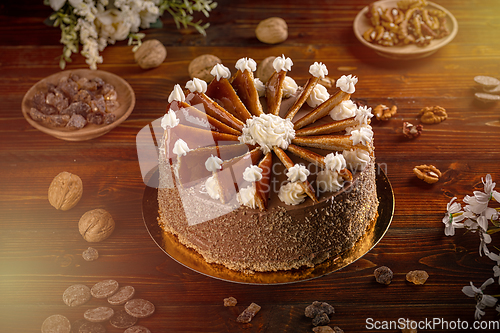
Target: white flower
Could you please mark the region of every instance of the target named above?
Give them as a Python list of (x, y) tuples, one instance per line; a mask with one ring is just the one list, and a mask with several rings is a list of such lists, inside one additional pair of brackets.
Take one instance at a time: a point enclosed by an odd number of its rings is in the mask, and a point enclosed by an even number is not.
[(445, 236), (453, 236), (455, 233), (455, 228), (464, 228), (464, 223), (456, 223), (466, 219), (461, 210), (461, 205), (453, 200), (457, 199), (455, 196), (447, 205), (447, 212), (442, 220), (445, 225)]
[(488, 255), (489, 251), (487, 247), (487, 244), (491, 243), (491, 236), (487, 233), (488, 227), (488, 221), (485, 216), (479, 216), (477, 220), (477, 223), (479, 227), (480, 232), (479, 234), (481, 242), (480, 241), (479, 252), (480, 256), (482, 256), (482, 251), (484, 251)]
[(499, 277), (499, 285), (500, 283), (500, 255), (495, 254), (491, 252), (486, 255), (490, 258), (490, 259), (496, 262), (496, 264), (493, 268), (494, 273), (494, 277)]
[(55, 11), (57, 11), (62, 8), (66, 0), (50, 0), (49, 3), (51, 8)]
[(483, 292), (486, 287), (494, 282), (494, 278), (490, 278), (482, 284), (480, 288), (475, 287), (471, 281), (470, 286), (466, 286), (462, 288), (462, 292), (468, 296), (475, 298), (477, 302), (476, 307), (475, 319), (479, 320), (484, 313), (483, 309), (487, 307), (492, 307), (496, 305), (497, 299), (494, 297), (489, 295), (485, 295)]

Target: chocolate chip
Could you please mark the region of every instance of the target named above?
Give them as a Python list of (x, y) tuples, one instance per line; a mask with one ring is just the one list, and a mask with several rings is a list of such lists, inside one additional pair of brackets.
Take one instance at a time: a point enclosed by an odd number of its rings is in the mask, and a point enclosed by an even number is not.
[(78, 333), (106, 333), (106, 329), (103, 325), (99, 323), (89, 322), (87, 320), (87, 322), (83, 324), (80, 328)]
[(73, 307), (79, 306), (86, 303), (91, 299), (91, 295), (90, 288), (85, 285), (80, 284), (76, 284), (69, 287), (64, 291), (63, 296), (63, 300), (66, 305)]
[(132, 326), (137, 322), (137, 318), (130, 315), (123, 309), (121, 309), (116, 311), (114, 315), (110, 318), (110, 323), (113, 327), (122, 329), (131, 327)]
[(148, 317), (154, 313), (155, 309), (154, 305), (150, 302), (146, 300), (142, 299), (132, 299), (127, 302), (124, 307), (126, 312), (130, 315), (137, 318), (144, 318)]
[(92, 322), (96, 323), (108, 321), (114, 314), (114, 310), (112, 308), (108, 307), (97, 307), (99, 308), (89, 309), (84, 313), (84, 318), (90, 322)]
[(71, 324), (69, 320), (64, 316), (60, 315), (56, 314), (58, 315), (53, 315), (45, 319), (45, 320), (42, 325), (41, 330), (42, 333), (70, 333), (71, 331)]
[(133, 297), (135, 293), (135, 291), (134, 287), (130, 286), (124, 286), (119, 289), (115, 294), (109, 297), (108, 296), (108, 300), (109, 304), (114, 305), (123, 305)]
[(136, 325), (138, 326), (133, 326), (125, 330), (124, 333), (151, 333), (151, 331), (145, 327), (144, 326)]
[(117, 281), (113, 280), (105, 280), (95, 284), (91, 289), (91, 294), (95, 297), (100, 299), (102, 298), (106, 298), (116, 293), (119, 288), (119, 285)]

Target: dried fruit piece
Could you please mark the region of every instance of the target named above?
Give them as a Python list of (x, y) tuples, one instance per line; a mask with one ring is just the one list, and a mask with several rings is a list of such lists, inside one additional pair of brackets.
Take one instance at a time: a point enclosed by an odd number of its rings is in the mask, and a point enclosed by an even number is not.
[(224, 301), (224, 306), (227, 307), (232, 307), (237, 305), (237, 301), (236, 298), (232, 297), (228, 297), (230, 298), (225, 298)]
[(65, 316), (56, 314), (49, 317), (45, 319), (42, 325), (41, 330), (42, 333), (70, 333), (71, 329), (71, 324), (70, 322)]
[(311, 318), (315, 318), (318, 314), (325, 313), (328, 315), (335, 313), (334, 308), (334, 307), (329, 304), (325, 302), (314, 301), (311, 305), (307, 306), (305, 310), (305, 316)]
[(240, 323), (249, 323), (258, 312), (260, 311), (261, 307), (255, 303), (251, 303), (237, 318), (236, 321)]
[(395, 106), (395, 105), (390, 108), (385, 105), (381, 104), (379, 105), (378, 105), (374, 108), (373, 113), (375, 116), (377, 120), (388, 120), (394, 115), (397, 113), (397, 106)]
[(317, 315), (312, 321), (313, 326), (320, 326), (327, 325), (330, 321), (330, 320), (329, 316), (325, 313), (324, 312), (322, 313)]
[(480, 101), (482, 102), (489, 103), (493, 102), (500, 101), (500, 96), (498, 95), (491, 94), (487, 93), (477, 92), (475, 94), (475, 98)]
[(69, 287), (64, 291), (63, 296), (63, 300), (65, 304), (71, 307), (74, 307), (82, 305), (86, 303), (91, 299), (91, 295), (90, 288), (85, 285), (81, 284), (76, 284)]
[(117, 292), (119, 288), (119, 285), (117, 281), (113, 280), (105, 280), (97, 283), (91, 288), (91, 294), (96, 298), (100, 299), (109, 297)]
[(414, 167), (413, 171), (416, 176), (420, 179), (421, 179), (430, 184), (436, 183), (440, 178), (442, 174), (441, 173), (439, 169), (432, 165), (422, 165)]
[(83, 251), (82, 256), (84, 260), (88, 261), (92, 261), (97, 260), (99, 256), (98, 252), (95, 248), (91, 247), (90, 246), (87, 250)]
[(427, 124), (434, 124), (439, 123), (447, 119), (447, 114), (445, 109), (439, 106), (433, 106), (431, 107), (425, 107), (420, 111), (419, 115), (421, 118), (421, 122)]
[(483, 87), (488, 88), (493, 88), (500, 85), (500, 80), (497, 79), (493, 77), (487, 76), (475, 76), (474, 79), (475, 82)]
[(99, 308), (89, 309), (84, 312), (84, 318), (90, 322), (99, 323), (107, 321), (114, 315), (114, 311), (112, 308), (108, 307), (97, 307)]
[(378, 283), (388, 285), (392, 282), (393, 274), (392, 270), (386, 266), (382, 266), (375, 269), (374, 274), (375, 278)]
[(115, 223), (110, 213), (103, 209), (95, 209), (85, 213), (80, 219), (78, 225), (80, 233), (86, 241), (91, 242), (99, 242), (104, 240), (110, 236), (114, 229)]
[(410, 139), (415, 138), (421, 135), (421, 133), (423, 130), (423, 125), (414, 125), (408, 122), (403, 122), (403, 135)]
[(420, 285), (424, 284), (427, 280), (429, 276), (427, 272), (423, 270), (413, 270), (415, 271), (411, 271), (406, 274), (406, 280), (415, 284), (416, 285)]
[(155, 309), (155, 306), (150, 302), (146, 300), (142, 299), (133, 299), (125, 303), (124, 307), (126, 312), (130, 315), (137, 318), (145, 318), (150, 316), (154, 313)]
[(83, 185), (81, 180), (79, 176), (63, 171), (56, 176), (52, 181), (49, 187), (48, 192), (48, 199), (51, 205), (57, 209), (65, 211), (71, 209), (78, 203), (82, 196), (83, 192)]

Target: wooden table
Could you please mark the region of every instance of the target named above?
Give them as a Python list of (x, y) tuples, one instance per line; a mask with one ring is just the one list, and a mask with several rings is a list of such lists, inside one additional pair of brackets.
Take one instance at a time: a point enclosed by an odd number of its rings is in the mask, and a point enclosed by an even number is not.
[[(330, 323), (349, 332), (368, 331), (367, 320), (389, 321), (404, 317), (423, 322), (435, 318), (473, 323), (475, 302), (460, 291), (471, 281), (477, 286), (493, 275), (493, 261), (478, 255), (478, 236), (458, 230), (455, 237), (446, 237), (441, 219), (452, 196), (461, 198), (475, 190), (482, 190), (481, 178), (489, 173), (500, 184), (499, 105), (483, 105), (473, 99), (475, 74), (500, 77), (500, 3), (495, 0), (442, 0), (438, 2), (451, 11), (459, 22), (460, 30), (453, 42), (428, 58), (411, 61), (395, 61), (382, 58), (355, 40), (352, 28), (353, 18), (370, 0), (343, 1), (221, 1), (209, 18), (211, 25), (205, 38), (190, 30), (177, 30), (166, 13), (163, 28), (146, 30), (146, 39), (157, 38), (168, 48), (168, 58), (159, 68), (143, 71), (134, 62), (131, 49), (124, 41), (106, 48), (99, 69), (120, 75), (133, 86), (137, 99), (134, 112), (123, 124), (100, 138), (82, 142), (61, 141), (34, 129), (23, 118), (20, 107), (23, 95), (36, 81), (59, 71), (58, 58), (62, 51), (59, 29), (45, 26), (42, 21), (52, 13), (48, 6), (23, 0), (0, 5), (0, 250), (0, 332), (39, 332), (43, 320), (52, 314), (63, 314), (73, 321), (81, 317), (84, 310), (104, 303), (94, 300), (81, 307), (71, 308), (62, 303), (62, 293), (70, 285), (80, 283), (90, 286), (103, 279), (115, 279), (121, 284), (135, 286), (138, 296), (155, 303), (156, 314), (139, 322), (155, 332), (312, 332), (311, 320), (304, 316), (304, 308), (315, 300), (329, 302), (337, 310)], [(194, 57), (207, 53), (218, 55), (229, 68), (241, 57), (251, 57), (258, 61), (268, 56), (285, 54), (294, 60), (293, 75), (300, 84), (304, 84), (309, 64), (322, 60), (328, 67), (332, 78), (351, 73), (359, 77), (355, 99), (373, 107), (379, 104), (397, 105), (398, 113), (389, 121), (373, 121), (377, 161), (387, 166), (387, 173), (394, 190), (396, 205), (392, 225), (380, 243), (360, 260), (333, 274), (307, 282), (276, 286), (243, 285), (220, 281), (194, 272), (173, 261), (156, 246), (145, 228), (141, 212), (144, 189), (137, 157), (135, 138), (140, 129), (164, 114), (168, 96), (174, 84), (189, 81), (187, 66)], [(95, 262), (85, 262), (80, 255), (89, 245), (78, 233), (77, 223), (82, 213), (95, 208), (106, 208), (117, 223), (113, 236), (95, 245), (101, 257)], [(64, 212), (55, 210), (47, 201), (47, 189), (53, 177), (61, 171), (68, 171), (81, 176), (85, 188), (83, 198), (74, 209)], [(422, 137), (407, 141), (400, 132), (403, 121), (418, 123), (417, 114), (422, 107), (435, 105), (443, 106), (450, 116), (442, 124), (424, 126)], [(284, 17), (289, 27), (289, 36), (285, 43), (273, 46), (261, 44), (253, 34), (258, 21), (272, 16)], [(432, 163), (443, 172), (442, 180), (433, 185), (425, 184), (413, 175), (413, 166)], [(373, 276), (374, 268), (385, 264), (395, 272), (394, 281), (388, 286), (377, 284)], [(253, 301), (263, 308), (250, 324), (236, 324), (236, 316)], [(426, 270), (431, 276), (424, 286), (415, 286), (405, 281), (405, 273), (417, 269)], [(75, 55), (69, 69), (86, 68), (83, 56)], [(233, 295), (239, 302), (236, 308), (224, 308), (222, 299)], [(485, 320), (497, 320), (496, 311), (488, 308)], [(485, 293), (499, 294), (499, 286), (495, 283)], [(121, 332), (109, 326), (108, 332)], [(493, 236), (493, 244), (498, 244), (498, 237)]]

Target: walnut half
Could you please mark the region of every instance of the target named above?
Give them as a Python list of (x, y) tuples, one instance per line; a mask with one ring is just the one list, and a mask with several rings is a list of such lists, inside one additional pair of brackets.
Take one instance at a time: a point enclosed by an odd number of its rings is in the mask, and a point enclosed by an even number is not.
[(397, 106), (393, 105), (390, 109), (387, 105), (379, 104), (381, 105), (378, 105), (374, 108), (373, 113), (375, 116), (377, 120), (388, 120), (394, 115), (397, 113)]
[(421, 122), (427, 124), (436, 124), (441, 122), (447, 119), (447, 114), (445, 109), (439, 106), (433, 106), (431, 107), (425, 107), (420, 111), (419, 115), (421, 118)]
[(430, 184), (436, 183), (440, 178), (442, 174), (435, 166), (431, 165), (420, 165), (415, 167), (414, 167), (413, 171), (418, 178), (421, 179)]

